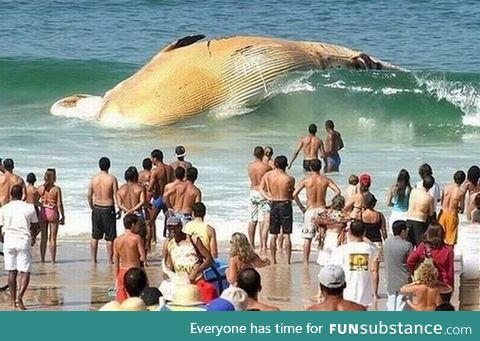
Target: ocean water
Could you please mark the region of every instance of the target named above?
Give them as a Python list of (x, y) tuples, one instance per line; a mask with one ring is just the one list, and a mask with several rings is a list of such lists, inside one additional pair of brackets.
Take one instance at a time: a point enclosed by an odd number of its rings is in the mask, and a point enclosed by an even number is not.
[[(88, 179), (97, 172), (97, 159), (105, 155), (112, 159), (112, 173), (122, 179), (123, 172), (130, 164), (140, 168), (141, 161), (154, 148), (162, 148), (168, 161), (173, 161), (173, 147), (181, 143), (186, 146), (189, 158), (200, 170), (198, 185), (203, 191), (209, 221), (216, 227), (221, 238), (226, 240), (233, 231), (245, 231), (248, 218), (248, 180), (246, 168), (255, 145), (272, 145), (275, 154), (290, 154), (310, 123), (315, 122), (321, 127), (326, 119), (333, 119), (346, 140), (341, 172), (332, 177), (343, 188), (350, 173), (370, 172), (373, 176), (373, 191), (378, 197), (379, 207), (388, 215), (385, 203), (386, 192), (401, 168), (407, 168), (412, 176), (412, 183), (418, 179), (417, 170), (420, 163), (429, 162), (439, 183), (449, 182), (454, 171), (478, 164), (478, 146), (480, 142), (480, 76), (478, 35), (480, 31), (480, 3), (476, 1), (403, 1), (396, 3), (377, 1), (211, 1), (66, 1), (0, 1), (0, 158), (10, 157), (15, 160), (18, 173), (24, 176), (33, 170), (39, 179), (46, 168), (56, 167), (58, 175), (58, 184), (63, 188), (66, 211), (66, 225), (60, 229), (60, 237), (87, 237), (91, 227), (86, 197)], [(100, 95), (137, 70), (168, 43), (190, 34), (205, 34), (208, 38), (235, 35), (261, 35), (291, 39), (329, 42), (361, 50), (408, 70), (391, 72), (313, 71), (292, 74), (277, 84), (257, 107), (238, 111), (219, 111), (167, 127), (154, 127), (123, 125), (107, 126), (94, 121), (54, 116), (49, 113), (50, 106), (58, 99), (74, 93), (86, 93)], [(300, 241), (301, 214), (296, 209), (294, 241)], [(292, 174), (299, 180), (302, 176), (300, 160), (292, 168)]]

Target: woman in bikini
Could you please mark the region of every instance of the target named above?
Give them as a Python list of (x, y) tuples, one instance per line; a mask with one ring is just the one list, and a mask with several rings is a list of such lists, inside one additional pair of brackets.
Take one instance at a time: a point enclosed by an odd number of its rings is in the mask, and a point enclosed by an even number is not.
[(248, 268), (253, 268), (264, 267), (270, 265), (270, 259), (262, 259), (255, 253), (246, 236), (242, 233), (236, 233), (233, 234), (230, 241), (231, 247), (229, 261), (229, 266), (227, 272), (227, 282), (233, 285), (237, 280), (238, 273), (242, 270)]
[(48, 239), (52, 265), (56, 262), (57, 236), (59, 225), (64, 225), (65, 219), (61, 188), (55, 185), (56, 177), (55, 169), (47, 169), (44, 176), (44, 184), (38, 188), (38, 193), (40, 197), (41, 206), (40, 210), (41, 232), (41, 241), (40, 245), (41, 257), (41, 261), (45, 263), (45, 258), (47, 242)]
[(345, 211), (349, 213), (350, 218), (353, 219), (361, 220), (361, 215), (365, 207), (364, 198), (365, 194), (369, 192), (369, 189), (371, 185), (371, 179), (370, 175), (366, 174), (361, 174), (359, 177), (359, 192), (352, 196), (346, 204), (345, 207)]

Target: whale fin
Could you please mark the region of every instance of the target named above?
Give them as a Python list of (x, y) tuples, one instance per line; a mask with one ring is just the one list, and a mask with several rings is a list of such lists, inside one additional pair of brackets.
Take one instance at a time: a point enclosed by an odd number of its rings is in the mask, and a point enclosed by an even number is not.
[(196, 42), (205, 38), (205, 35), (195, 35), (193, 36), (188, 36), (181, 38), (165, 47), (161, 52), (167, 52), (172, 50), (190, 45)]

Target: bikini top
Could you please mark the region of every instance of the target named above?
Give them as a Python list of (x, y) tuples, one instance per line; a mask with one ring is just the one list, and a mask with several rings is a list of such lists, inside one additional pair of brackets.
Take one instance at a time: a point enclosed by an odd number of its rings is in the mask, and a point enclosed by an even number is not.
[(365, 228), (365, 235), (370, 241), (375, 242), (382, 242), (381, 228), (382, 226), (382, 220), (379, 215), (379, 219), (376, 223), (371, 223), (363, 222), (363, 224)]

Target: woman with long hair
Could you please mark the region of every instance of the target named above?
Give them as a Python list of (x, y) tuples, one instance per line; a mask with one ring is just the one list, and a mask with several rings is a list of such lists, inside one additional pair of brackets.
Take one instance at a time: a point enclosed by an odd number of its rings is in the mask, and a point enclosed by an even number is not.
[(384, 215), (375, 209), (377, 201), (374, 195), (370, 193), (365, 193), (365, 208), (361, 216), (365, 229), (365, 237), (373, 243), (379, 251), (371, 267), (374, 292), (375, 298), (378, 298), (379, 282), (379, 274), (380, 262), (383, 262), (383, 241), (387, 238), (386, 223)]
[(405, 169), (401, 169), (398, 174), (396, 183), (392, 185), (387, 195), (387, 205), (392, 207), (392, 212), (389, 219), (389, 226), (391, 230), (393, 223), (398, 220), (406, 221), (409, 202), (409, 196), (412, 188), (410, 184), (410, 176), (409, 172)]
[(427, 229), (424, 235), (424, 240), (418, 246), (409, 256), (407, 260), (407, 265), (412, 274), (419, 264), (426, 258), (431, 258), (439, 273), (438, 280), (451, 287), (452, 289), (454, 286), (454, 255), (453, 248), (450, 246), (445, 244), (444, 239), (444, 229), (439, 223), (432, 223)]
[(234, 284), (237, 280), (238, 273), (242, 270), (248, 268), (264, 267), (270, 265), (270, 260), (266, 258), (267, 259), (261, 259), (255, 252), (253, 248), (249, 242), (245, 234), (237, 232), (232, 235), (230, 242), (231, 245), (229, 261), (229, 265), (226, 276), (227, 276), (227, 280), (230, 284)]
[(56, 186), (56, 173), (55, 169), (48, 168), (44, 175), (44, 184), (38, 188), (38, 193), (40, 197), (41, 206), (40, 211), (41, 233), (40, 252), (41, 250), (41, 261), (45, 263), (45, 258), (47, 243), (47, 238), (48, 240), (52, 265), (56, 262), (57, 239), (58, 229), (58, 225), (64, 225), (65, 219), (61, 187)]

